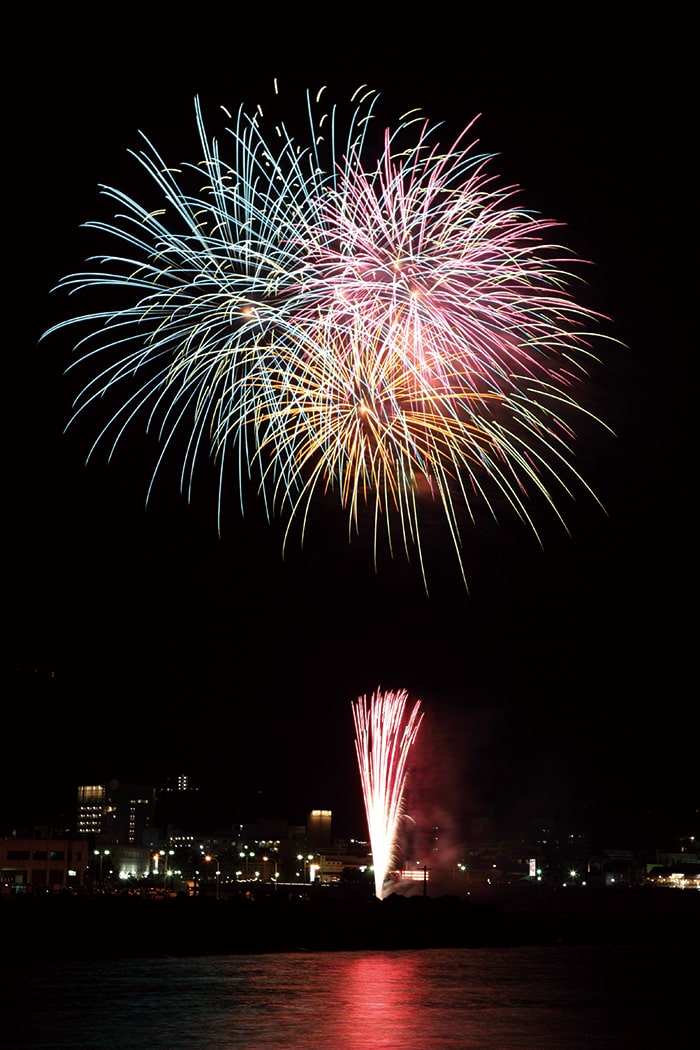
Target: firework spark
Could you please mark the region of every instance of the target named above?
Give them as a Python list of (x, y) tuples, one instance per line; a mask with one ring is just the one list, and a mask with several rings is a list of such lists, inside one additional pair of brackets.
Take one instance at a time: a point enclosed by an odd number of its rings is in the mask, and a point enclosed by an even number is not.
[(420, 710), (420, 701), (416, 701), (411, 711), (407, 712), (408, 694), (406, 690), (383, 693), (377, 689), (368, 704), (366, 696), (359, 697), (352, 707), (356, 736), (355, 741), (373, 862), (376, 896), (383, 900), (391, 891), (387, 879), (396, 861), (397, 839), (402, 814), (409, 753), (417, 736), (423, 716)]
[(63, 278), (59, 289), (117, 295), (114, 306), (75, 316), (52, 327), (46, 335), (76, 325), (88, 327), (74, 349), (90, 376), (75, 403), (74, 419), (112, 393), (118, 404), (92, 447), (107, 441), (111, 453), (137, 417), (157, 433), (162, 446), (153, 479), (169, 449), (178, 449), (181, 488), (190, 499), (195, 465), (203, 451), (217, 463), (220, 495), (236, 477), (243, 509), (247, 479), (255, 478), (269, 516), (286, 515), (285, 544), (293, 521), (301, 521), (302, 542), (314, 499), (332, 492), (347, 512), (350, 533), (358, 532), (364, 513), (372, 522), (376, 565), (379, 537), (416, 555), (426, 581), (421, 539), (422, 501), (428, 497), (442, 509), (463, 575), (461, 521), (473, 520), (475, 502), (496, 513), (494, 498), (505, 501), (538, 535), (528, 500), (540, 493), (563, 522), (557, 501), (577, 482), (590, 491), (573, 464), (572, 413), (587, 413), (573, 398), (575, 382), (585, 376), (599, 317), (572, 299), (566, 251), (544, 239), (555, 222), (530, 214), (516, 203), (517, 187), (499, 188), (488, 169), (493, 155), (479, 154), (470, 136), (474, 121), (445, 149), (439, 144), (439, 128), (415, 113), (406, 115), (377, 139), (371, 134), (379, 95), (367, 90), (354, 97), (346, 122), (307, 93), (306, 146), (280, 121), (268, 139), (262, 132), (262, 110), (227, 115), (228, 163), (216, 138), (207, 135), (199, 101), (194, 102), (203, 160), (171, 169), (148, 140), (135, 157), (157, 189), (154, 209), (107, 185), (101, 190), (119, 209), (113, 221), (87, 223), (121, 249), (95, 258), (98, 267)]

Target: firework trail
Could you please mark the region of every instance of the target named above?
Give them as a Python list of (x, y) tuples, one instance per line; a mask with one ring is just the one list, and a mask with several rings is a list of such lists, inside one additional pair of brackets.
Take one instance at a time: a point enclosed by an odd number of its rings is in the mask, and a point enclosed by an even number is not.
[(61, 321), (44, 335), (84, 325), (73, 366), (88, 369), (89, 378), (75, 402), (73, 420), (111, 394), (118, 404), (89, 451), (106, 442), (110, 455), (137, 417), (162, 443), (148, 493), (168, 451), (180, 458), (180, 486), (190, 499), (196, 465), (203, 453), (215, 459), (219, 488), (219, 515), (230, 477), (237, 479), (242, 510), (248, 479), (256, 482), (269, 517), (286, 518), (285, 545), (293, 522), (300, 521), (302, 542), (314, 500), (332, 493), (347, 512), (350, 536), (371, 520), (376, 566), (379, 538), (417, 558), (427, 587), (421, 539), (424, 499), (441, 507), (463, 577), (461, 522), (474, 520), (474, 505), (486, 506), (493, 516), (503, 499), (538, 535), (528, 502), (539, 493), (563, 523), (557, 500), (578, 483), (591, 492), (573, 465), (572, 413), (587, 413), (574, 401), (574, 386), (585, 374), (599, 317), (572, 299), (566, 251), (544, 239), (554, 222), (529, 213), (516, 203), (517, 187), (499, 188), (488, 169), (492, 156), (478, 153), (469, 126), (445, 149), (440, 144), (437, 125), (412, 112), (377, 138), (373, 132), (379, 95), (369, 90), (354, 96), (346, 119), (306, 93), (305, 146), (281, 120), (264, 136), (262, 109), (225, 114), (230, 161), (216, 138), (208, 138), (199, 101), (194, 106), (202, 154), (200, 163), (171, 168), (144, 135), (144, 148), (133, 154), (156, 188), (155, 208), (106, 185), (101, 190), (118, 208), (113, 221), (86, 223), (117, 247), (93, 259), (96, 268), (66, 276), (58, 289), (99, 294), (102, 308)]
[(411, 711), (407, 713), (408, 692), (404, 690), (384, 693), (377, 689), (368, 705), (366, 696), (359, 697), (352, 707), (356, 735), (355, 742), (373, 861), (376, 897), (383, 899), (391, 892), (386, 879), (395, 864), (399, 823), (402, 815), (408, 756), (417, 736), (423, 716), (420, 710), (420, 701), (416, 701)]

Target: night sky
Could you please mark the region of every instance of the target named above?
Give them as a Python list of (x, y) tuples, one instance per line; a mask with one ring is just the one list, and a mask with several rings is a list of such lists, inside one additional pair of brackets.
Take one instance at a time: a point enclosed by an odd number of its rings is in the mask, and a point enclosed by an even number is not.
[[(121, 21), (113, 26), (15, 16), (16, 35), (27, 55), (9, 86), (6, 171), (6, 358), (9, 362), (8, 603), (0, 824), (72, 813), (76, 785), (97, 780), (156, 781), (183, 772), (219, 793), (223, 813), (238, 818), (279, 815), (301, 822), (310, 807), (331, 807), (338, 833), (363, 831), (350, 702), (363, 692), (405, 688), (425, 706), (422, 765), (433, 772), (438, 803), (461, 817), (493, 805), (501, 813), (566, 814), (605, 824), (615, 842), (679, 806), (696, 813), (692, 613), (688, 377), (691, 343), (684, 331), (683, 253), (693, 192), (685, 163), (688, 99), (674, 29), (516, 26), (503, 44), (504, 24), (471, 26), (352, 24), (346, 33), (320, 22), (257, 25), (252, 17), (214, 21), (204, 8), (192, 25)], [(478, 113), (477, 132), (500, 180), (520, 184), (525, 205), (567, 224), (559, 239), (593, 264), (579, 297), (612, 320), (603, 330), (624, 345), (597, 343), (601, 361), (580, 396), (613, 429), (582, 425), (577, 462), (608, 513), (584, 497), (564, 508), (570, 534), (542, 515), (544, 549), (513, 519), (464, 527), (467, 594), (437, 525), (427, 531), (429, 590), (401, 552), (374, 569), (369, 539), (347, 542), (346, 518), (333, 504), (318, 509), (302, 552), (294, 541), (282, 559), (280, 523), (267, 524), (261, 506), (249, 503), (243, 520), (233, 492), (218, 536), (213, 473), (203, 470), (189, 507), (178, 492), (177, 462), (165, 467), (148, 509), (144, 498), (158, 449), (137, 425), (109, 466), (104, 450), (85, 466), (99, 416), (63, 434), (80, 380), (64, 370), (72, 359), (70, 333), (37, 345), (44, 329), (80, 308), (51, 288), (96, 249), (81, 222), (110, 215), (98, 183), (132, 190), (143, 183), (128, 153), (142, 129), (172, 163), (197, 159), (194, 96), (210, 111), (266, 98), (276, 76), (292, 108), (323, 83), (341, 100), (364, 82), (377, 89), (397, 116), (415, 105), (456, 134)]]

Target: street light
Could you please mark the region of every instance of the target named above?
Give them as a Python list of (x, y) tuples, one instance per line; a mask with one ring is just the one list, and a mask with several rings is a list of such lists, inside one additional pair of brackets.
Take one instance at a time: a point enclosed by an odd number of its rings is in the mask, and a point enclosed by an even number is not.
[(163, 859), (163, 888), (164, 892), (167, 892), (168, 864), (168, 857), (174, 856), (174, 850), (171, 849), (167, 851), (160, 849), (159, 854)]
[(314, 854), (309, 854), (305, 857), (301, 854), (297, 854), (297, 860), (303, 864), (302, 877), (302, 881), (306, 882), (307, 867), (309, 874), (309, 881), (313, 881), (311, 877), (311, 863), (314, 858)]
[(210, 862), (215, 859), (216, 863), (216, 870), (215, 874), (216, 878), (216, 899), (220, 900), (220, 877), (221, 873), (219, 860), (218, 856), (207, 854), (204, 858), (205, 862)]
[(94, 855), (99, 857), (99, 884), (100, 888), (103, 888), (103, 861), (104, 857), (110, 855), (110, 850), (98, 850), (94, 850)]
[(173, 857), (175, 852), (175, 851), (171, 849), (167, 851), (161, 849), (153, 854), (152, 858), (153, 862), (153, 873), (154, 877), (158, 875), (159, 864), (162, 858), (163, 866), (163, 893), (167, 892), (168, 864), (168, 857)]
[(248, 852), (242, 851), (239, 854), (240, 858), (245, 861), (245, 875), (247, 880), (249, 877), (249, 868), (250, 860), (255, 858), (255, 853), (252, 851)]
[(277, 857), (271, 858), (267, 855), (262, 857), (263, 862), (268, 863), (266, 862), (272, 861), (274, 864), (274, 873), (273, 877), (274, 885), (274, 889), (277, 890), (277, 881), (279, 877), (278, 866), (278, 862)]

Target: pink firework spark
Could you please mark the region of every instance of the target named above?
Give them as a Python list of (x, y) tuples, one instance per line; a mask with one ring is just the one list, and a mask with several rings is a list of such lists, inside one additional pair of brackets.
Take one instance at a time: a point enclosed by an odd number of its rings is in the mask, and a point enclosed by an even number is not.
[(144, 137), (144, 149), (133, 155), (149, 179), (148, 205), (105, 185), (102, 193), (117, 206), (114, 221), (87, 223), (109, 242), (94, 268), (67, 275), (58, 285), (65, 291), (98, 295), (94, 303), (44, 334), (79, 326), (74, 367), (87, 368), (86, 384), (76, 398), (73, 419), (111, 401), (113, 412), (99, 418), (98, 443), (113, 451), (138, 417), (161, 443), (149, 491), (167, 455), (184, 454), (176, 475), (189, 500), (203, 450), (209, 451), (219, 476), (219, 515), (233, 477), (243, 507), (252, 478), (269, 515), (285, 518), (285, 543), (294, 522), (304, 535), (320, 500), (337, 499), (348, 516), (348, 535), (368, 530), (377, 566), (385, 548), (416, 559), (427, 591), (422, 539), (424, 518), (438, 508), (465, 584), (463, 527), (483, 508), (494, 518), (511, 511), (540, 539), (535, 500), (544, 502), (564, 525), (560, 500), (574, 498), (579, 485), (597, 499), (576, 469), (576, 420), (591, 414), (575, 400), (577, 380), (585, 383), (602, 317), (571, 294), (581, 261), (550, 238), (558, 224), (521, 206), (518, 185), (500, 185), (472, 133), (476, 119), (441, 145), (445, 131), (415, 110), (379, 126), (379, 95), (364, 85), (351, 98), (350, 113), (307, 91), (308, 130), (294, 129), (281, 120), (241, 106), (225, 127), (228, 149), (206, 131), (200, 100), (195, 105), (202, 159), (173, 165)]
[(395, 863), (399, 823), (402, 815), (408, 756), (416, 738), (423, 716), (420, 710), (420, 701), (416, 701), (411, 711), (407, 713), (408, 694), (406, 690), (382, 693), (378, 688), (368, 704), (366, 696), (359, 697), (352, 706), (356, 735), (355, 744), (362, 785), (374, 871), (376, 897), (382, 899), (388, 895), (387, 878)]

